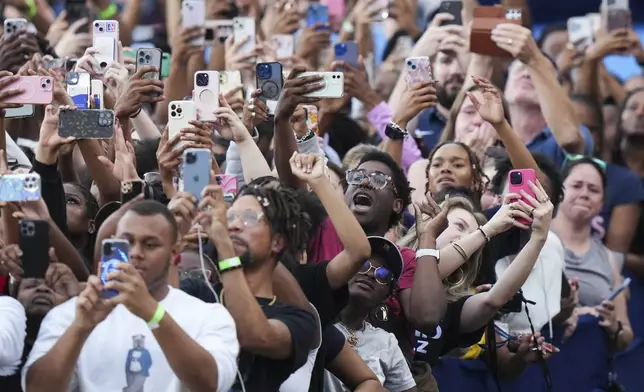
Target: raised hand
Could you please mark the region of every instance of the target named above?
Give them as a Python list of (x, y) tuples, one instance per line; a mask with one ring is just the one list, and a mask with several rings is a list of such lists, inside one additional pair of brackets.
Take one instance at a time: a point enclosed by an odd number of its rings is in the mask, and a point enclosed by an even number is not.
[(224, 94), (224, 97), (235, 113), (242, 113), (245, 101), (243, 95), (243, 90), (244, 92), (243, 86), (236, 86)]
[(513, 57), (518, 59), (523, 63), (527, 65), (532, 65), (537, 58), (543, 55), (533, 38), (531, 30), (522, 26), (510, 23), (501, 23), (495, 27), (492, 31), (491, 39), (498, 47), (510, 53)]
[(476, 94), (472, 92), (466, 92), (467, 96), (470, 100), (480, 115), (482, 119), (493, 125), (502, 124), (505, 120), (502, 99), (500, 91), (488, 80), (482, 77), (472, 76), (473, 81), (478, 88), (480, 94)]
[(22, 269), (22, 251), (17, 244), (10, 244), (5, 246), (0, 249), (0, 276), (4, 276), (11, 275), (15, 277), (20, 277), (24, 272)]
[(62, 138), (58, 133), (58, 110), (51, 105), (48, 105), (45, 109), (45, 115), (41, 126), (38, 143), (35, 154), (36, 156), (36, 160), (46, 165), (52, 165), (56, 163), (58, 158), (58, 153), (63, 146), (73, 143), (76, 139), (73, 137)]
[(326, 179), (325, 171), (326, 167), (325, 158), (318, 154), (313, 153), (303, 154), (295, 152), (289, 161), (292, 173), (298, 178), (310, 184), (321, 179)]
[[(419, 238), (428, 238), (435, 240), (447, 227), (449, 223), (447, 217), (449, 210), (449, 198), (444, 202), (442, 207), (438, 206), (429, 193), (427, 193), (425, 201), (414, 205), (417, 233)], [(423, 214), (428, 217), (424, 219)]]
[(550, 227), (554, 207), (550, 199), (538, 180), (536, 183), (528, 182), (535, 194), (534, 198), (526, 192), (521, 189), (521, 194), (532, 206), (531, 214), (533, 218), (532, 226), (532, 236), (536, 235), (545, 240), (547, 237)]
[(414, 85), (405, 92), (402, 99), (404, 104), (399, 106), (399, 109), (393, 118), (393, 121), (401, 127), (406, 128), (408, 122), (415, 117), (422, 111), (435, 106), (437, 101), (436, 93), (436, 89), (433, 81), (425, 81)]
[(193, 221), (196, 216), (197, 209), (196, 206), (197, 200), (191, 193), (181, 192), (173, 196), (168, 205), (168, 210), (172, 212), (177, 222), (179, 228), (179, 232), (182, 237), (189, 232)]
[(97, 276), (91, 275), (88, 280), (83, 290), (79, 295), (76, 304), (76, 312), (73, 324), (80, 329), (88, 333), (90, 332), (111, 313), (115, 306), (109, 303), (101, 297), (103, 286), (100, 280)]
[(227, 70), (243, 70), (254, 71), (256, 63), (255, 59), (257, 55), (254, 51), (250, 53), (239, 53), (242, 46), (253, 38), (248, 36), (235, 43), (234, 36), (230, 36), (225, 42), (225, 61)]
[(92, 47), (88, 47), (85, 51), (82, 57), (78, 61), (75, 66), (74, 72), (85, 72), (95, 77), (102, 72), (100, 65), (94, 56), (98, 53), (98, 50)]
[(200, 213), (196, 217), (194, 222), (201, 225), (215, 245), (221, 241), (231, 241), (228, 232), (227, 204), (224, 199), (223, 189), (220, 185), (211, 184), (204, 189), (203, 194), (203, 198), (199, 206)]
[(129, 72), (127, 68), (123, 65), (118, 62), (111, 62), (106, 69), (103, 78), (104, 82), (108, 89), (116, 99), (119, 99), (124, 92), (127, 86), (129, 78)]
[(532, 222), (531, 213), (534, 207), (531, 206), (521, 200), (519, 194), (509, 193), (504, 196), (502, 207), (497, 212), (482, 228), (487, 237), (490, 238), (506, 231), (513, 227), (517, 227), (526, 230), (530, 227), (516, 221), (518, 217), (525, 220), (525, 221)]
[(132, 263), (121, 263), (116, 267), (116, 271), (110, 273), (107, 278), (108, 280), (105, 285), (105, 289), (118, 291), (117, 295), (107, 300), (108, 306), (114, 307), (120, 304), (124, 305), (130, 312), (146, 322), (150, 321), (154, 315), (159, 304), (150, 294), (146, 283), (141, 275)]
[(2, 116), (4, 116), (4, 109), (13, 108), (17, 108), (22, 106), (21, 104), (7, 103), (5, 101), (21, 94), (24, 92), (22, 89), (7, 89), (7, 87), (19, 79), (19, 75), (14, 75), (8, 71), (2, 70), (0, 73), (0, 111), (2, 112)]
[(283, 89), (275, 110), (275, 120), (288, 120), (294, 112), (297, 106), (301, 104), (311, 104), (319, 101), (321, 98), (308, 97), (303, 95), (320, 89), (324, 86), (323, 75), (315, 75), (300, 77), (298, 75), (306, 71), (305, 67), (295, 66), (289, 74), (284, 84)]
[(331, 43), (330, 36), (330, 29), (328, 25), (318, 24), (308, 27), (302, 31), (299, 41), (299, 46), (296, 53), (302, 58), (309, 59), (317, 55), (321, 51), (329, 47)]
[(269, 116), (269, 110), (265, 102), (260, 99), (259, 98), (263, 90), (259, 89), (253, 92), (250, 99), (244, 104), (242, 119), (244, 124), (250, 133), (255, 127), (267, 121)]
[(141, 109), (143, 103), (155, 103), (163, 101), (166, 98), (163, 96), (164, 88), (164, 81), (145, 78), (145, 75), (150, 73), (159, 72), (159, 70), (151, 66), (146, 66), (139, 69), (130, 79), (123, 93), (116, 101), (114, 108), (116, 118), (127, 118), (135, 116)]
[(83, 50), (92, 45), (92, 36), (88, 33), (78, 32), (83, 26), (87, 26), (88, 22), (88, 18), (81, 18), (70, 25), (58, 42), (55, 47), (55, 51), (61, 58), (70, 57), (76, 57), (83, 54)]
[(223, 138), (233, 141), (237, 143), (250, 139), (251, 137), (247, 128), (242, 121), (227, 102), (223, 94), (220, 93), (219, 98), (220, 106), (213, 111), (217, 119), (215, 123), (215, 128)]

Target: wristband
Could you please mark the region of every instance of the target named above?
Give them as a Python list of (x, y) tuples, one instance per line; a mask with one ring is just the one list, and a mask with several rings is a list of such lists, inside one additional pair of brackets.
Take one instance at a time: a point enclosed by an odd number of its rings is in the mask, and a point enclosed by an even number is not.
[(34, 0), (25, 0), (25, 4), (27, 8), (27, 10), (26, 15), (27, 19), (33, 19), (36, 15), (38, 11), (37, 7)]
[(118, 9), (116, 5), (117, 4), (111, 3), (108, 7), (98, 13), (98, 18), (101, 19), (110, 19), (117, 15)]
[(148, 321), (147, 324), (150, 329), (153, 330), (159, 327), (159, 323), (163, 318), (165, 315), (165, 310), (162, 306), (161, 304), (158, 304), (155, 312), (151, 320)]
[(235, 269), (240, 268), (243, 266), (240, 258), (238, 257), (234, 257), (230, 258), (219, 261), (217, 265), (220, 272), (222, 273), (226, 271)]
[(296, 136), (296, 142), (299, 143), (300, 143), (313, 139), (316, 135), (314, 131), (310, 129), (308, 129), (308, 131), (306, 135), (302, 136)]
[(129, 116), (129, 118), (134, 118), (136, 117), (141, 113), (142, 109), (140, 106), (139, 108), (136, 112)]
[(350, 34), (353, 34), (355, 30), (355, 28), (353, 24), (348, 20), (345, 20), (343, 23), (342, 27), (343, 28), (341, 29)]

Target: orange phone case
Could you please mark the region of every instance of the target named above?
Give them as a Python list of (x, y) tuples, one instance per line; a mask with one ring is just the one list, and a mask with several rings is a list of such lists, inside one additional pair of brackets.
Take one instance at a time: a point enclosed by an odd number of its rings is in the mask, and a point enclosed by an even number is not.
[(500, 6), (479, 6), (474, 9), (473, 14), (473, 20), (470, 35), (470, 48), (471, 52), (490, 56), (501, 57), (511, 57), (510, 53), (502, 49), (493, 42), (491, 38), (491, 31), (498, 25), (502, 23), (511, 23), (521, 25), (522, 23), (521, 10), (517, 9), (507, 8)]

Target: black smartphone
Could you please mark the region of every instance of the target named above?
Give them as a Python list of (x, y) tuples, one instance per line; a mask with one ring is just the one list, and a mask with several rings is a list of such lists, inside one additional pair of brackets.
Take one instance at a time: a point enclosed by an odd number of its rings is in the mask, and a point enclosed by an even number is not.
[(445, 0), (441, 2), (439, 13), (446, 13), (450, 14), (455, 18), (451, 21), (444, 22), (444, 25), (463, 25), (462, 18), (462, 8), (463, 6), (462, 1), (458, 0), (459, 1), (453, 0)]
[(19, 245), (22, 252), (21, 262), (24, 273), (23, 278), (44, 278), (48, 267), (50, 263), (49, 252), (49, 225), (47, 221), (41, 220), (36, 220), (24, 219), (19, 222)]
[(142, 181), (123, 181), (121, 184), (121, 203), (123, 204), (135, 198), (144, 192), (144, 187), (145, 183)]

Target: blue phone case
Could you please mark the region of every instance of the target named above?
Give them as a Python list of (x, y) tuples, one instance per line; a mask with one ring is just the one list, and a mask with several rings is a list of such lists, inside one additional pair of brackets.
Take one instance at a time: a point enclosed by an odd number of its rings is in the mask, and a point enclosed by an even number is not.
[(40, 200), (41, 196), (41, 177), (36, 173), (31, 173), (19, 174), (7, 174), (0, 177), (0, 201), (7, 202), (19, 202)]
[[(112, 272), (116, 271), (119, 264), (129, 262), (129, 244), (127, 240), (111, 239), (107, 239), (102, 241), (102, 253), (100, 267), (100, 278), (103, 285), (105, 285), (108, 281), (108, 275)], [(119, 293), (115, 290), (104, 290), (102, 294), (103, 298), (110, 298), (115, 296)]]
[[(309, 4), (307, 12), (307, 27), (310, 27), (316, 24), (322, 24), (329, 25), (329, 11), (328, 6), (319, 4)], [(319, 28), (320, 29), (327, 29), (329, 27)]]
[(335, 61), (342, 61), (348, 64), (357, 69), (359, 65), (358, 64), (358, 47), (356, 41), (349, 41), (345, 42), (339, 42), (334, 45)]
[(192, 194), (199, 202), (202, 198), (202, 192), (210, 183), (210, 174), (212, 166), (212, 152), (208, 149), (187, 148), (183, 154), (182, 172), (183, 186), (183, 191)]

